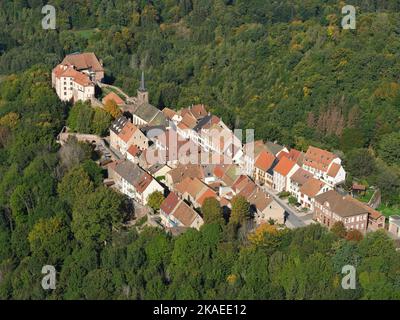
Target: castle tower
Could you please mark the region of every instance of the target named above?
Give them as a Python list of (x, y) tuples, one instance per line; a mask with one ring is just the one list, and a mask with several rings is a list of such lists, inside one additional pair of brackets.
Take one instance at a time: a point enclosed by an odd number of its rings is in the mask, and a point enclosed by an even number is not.
[(144, 76), (144, 72), (142, 70), (141, 81), (140, 86), (137, 92), (137, 102), (139, 105), (145, 103), (149, 103), (149, 94), (146, 89), (145, 86)]

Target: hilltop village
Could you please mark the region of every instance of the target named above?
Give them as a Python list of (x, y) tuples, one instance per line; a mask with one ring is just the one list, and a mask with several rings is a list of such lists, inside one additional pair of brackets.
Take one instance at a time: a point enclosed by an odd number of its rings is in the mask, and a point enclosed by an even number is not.
[[(211, 199), (216, 199), (224, 216), (227, 220), (237, 199), (245, 199), (249, 204), (248, 228), (251, 230), (262, 224), (273, 224), (281, 227), (297, 228), (312, 223), (320, 223), (330, 228), (338, 222), (342, 223), (347, 230), (357, 230), (362, 233), (387, 228), (392, 235), (399, 236), (400, 218), (394, 216), (389, 219), (389, 224), (385, 226), (385, 217), (375, 209), (379, 200), (379, 189), (370, 203), (361, 202), (355, 195), (364, 187), (354, 184), (351, 194), (341, 187), (346, 180), (346, 171), (339, 156), (329, 151), (310, 145), (305, 152), (282, 145), (277, 141), (242, 141), (247, 136), (246, 132), (241, 133), (228, 127), (219, 117), (210, 113), (205, 105), (197, 104), (178, 110), (167, 108), (161, 110), (150, 104), (143, 72), (136, 97), (129, 97), (117, 88), (102, 83), (104, 76), (102, 62), (92, 53), (68, 55), (52, 72), (52, 84), (62, 101), (90, 101), (93, 107), (102, 107), (111, 103), (121, 111), (112, 124), (102, 148), (107, 156), (101, 164), (109, 172), (105, 184), (132, 199), (136, 207), (149, 211), (153, 224), (164, 228), (174, 234), (178, 234), (189, 228), (199, 229), (204, 222), (203, 207)], [(161, 196), (159, 208), (149, 210), (151, 198), (156, 194)], [(100, 100), (96, 97), (96, 87), (109, 88), (109, 93)], [(76, 134), (77, 138), (90, 142), (97, 139), (91, 136)]]

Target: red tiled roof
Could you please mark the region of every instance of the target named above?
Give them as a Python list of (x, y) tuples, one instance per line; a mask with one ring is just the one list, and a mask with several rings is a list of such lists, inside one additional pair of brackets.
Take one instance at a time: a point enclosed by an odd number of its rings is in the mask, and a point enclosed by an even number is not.
[(137, 127), (130, 122), (128, 121), (122, 129), (118, 135), (118, 137), (124, 141), (125, 143), (129, 141), (134, 133), (137, 129)]
[(139, 149), (136, 145), (132, 145), (128, 148), (127, 153), (128, 153), (134, 157), (138, 154), (140, 150)]
[(290, 158), (289, 157), (289, 153), (285, 152), (286, 151), (282, 151), (278, 154), (277, 158), (280, 160), (284, 157)]
[(306, 165), (322, 171), (325, 172), (327, 171), (329, 166), (333, 159), (337, 158), (334, 154), (328, 151), (311, 146), (310, 146), (307, 151), (305, 155), (304, 164)]
[(339, 171), (341, 167), (341, 165), (336, 163), (333, 163), (330, 167), (327, 173), (330, 177), (336, 177), (336, 176)]
[(166, 199), (163, 201), (160, 207), (160, 209), (168, 215), (170, 215), (172, 211), (173, 211), (180, 201), (178, 197), (174, 192), (170, 192)]
[(294, 161), (290, 160), (286, 157), (283, 157), (274, 168), (274, 171), (280, 174), (285, 177), (286, 177), (296, 164)]
[(210, 198), (217, 198), (217, 197), (216, 193), (212, 190), (208, 188), (207, 189), (196, 201), (200, 206), (202, 206), (205, 199)]
[(271, 153), (264, 151), (262, 151), (258, 157), (255, 163), (255, 167), (264, 171), (267, 171), (272, 165), (275, 159), (274, 155), (271, 154)]
[(204, 105), (200, 104), (196, 105), (195, 105), (190, 108), (190, 111), (195, 118), (198, 119), (205, 117), (208, 114), (206, 109)]
[(65, 77), (72, 78), (74, 82), (75, 82), (85, 87), (94, 85), (93, 83), (87, 75), (83, 73), (76, 70), (71, 66), (61, 65), (59, 65), (52, 70), (57, 78)]
[(102, 101), (104, 105), (105, 104), (109, 101), (113, 101), (118, 105), (123, 105), (125, 103), (123, 99), (119, 97), (116, 93), (112, 92), (111, 92), (105, 96)]
[(288, 158), (291, 160), (295, 162), (298, 162), (300, 160), (302, 156), (302, 152), (301, 151), (294, 149), (292, 149), (289, 151)]
[(135, 185), (135, 189), (136, 189), (138, 193), (142, 194), (147, 188), (149, 186), (153, 179), (151, 175), (146, 172), (144, 172), (140, 179)]

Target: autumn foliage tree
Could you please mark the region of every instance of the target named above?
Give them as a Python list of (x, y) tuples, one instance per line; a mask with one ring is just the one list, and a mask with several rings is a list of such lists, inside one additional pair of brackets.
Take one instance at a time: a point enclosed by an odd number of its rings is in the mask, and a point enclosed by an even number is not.
[(205, 199), (201, 208), (201, 213), (202, 211), (204, 223), (209, 224), (214, 223), (221, 224), (225, 223), (222, 215), (222, 211), (219, 203), (217, 199), (211, 197)]
[(115, 119), (121, 116), (122, 114), (121, 110), (120, 109), (114, 100), (108, 100), (105, 104), (104, 109)]
[(358, 242), (362, 240), (363, 239), (363, 235), (359, 230), (353, 229), (354, 230), (349, 230), (346, 235), (346, 240), (350, 241), (354, 241)]
[(340, 238), (345, 238), (347, 233), (346, 229), (343, 223), (344, 222), (338, 221), (334, 223), (331, 229), (332, 234), (333, 233)]
[(231, 214), (230, 216), (229, 223), (235, 225), (241, 225), (249, 218), (250, 212), (250, 205), (248, 201), (247, 201), (245, 197), (239, 195), (234, 197), (231, 202), (232, 206)]

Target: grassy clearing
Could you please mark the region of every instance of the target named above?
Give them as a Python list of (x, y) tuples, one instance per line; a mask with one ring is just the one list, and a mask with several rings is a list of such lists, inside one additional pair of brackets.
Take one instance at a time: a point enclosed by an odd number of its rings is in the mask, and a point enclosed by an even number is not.
[(384, 205), (380, 205), (377, 209), (379, 211), (385, 216), (388, 217), (394, 215), (400, 215), (400, 207), (396, 206), (390, 207), (388, 207)]
[(87, 39), (91, 38), (94, 34), (98, 32), (100, 30), (97, 28), (92, 28), (94, 29), (75, 30), (73, 32), (86, 39)]

